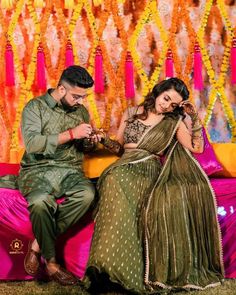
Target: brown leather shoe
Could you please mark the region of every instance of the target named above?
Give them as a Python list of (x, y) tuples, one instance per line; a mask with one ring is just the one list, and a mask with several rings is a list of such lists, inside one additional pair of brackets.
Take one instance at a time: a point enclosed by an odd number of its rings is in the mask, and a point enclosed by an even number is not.
[(24, 266), (25, 270), (28, 274), (32, 276), (36, 276), (38, 274), (40, 266), (40, 257), (41, 257), (40, 253), (36, 252), (35, 251), (31, 249), (32, 245), (32, 241), (30, 241), (28, 247), (28, 251), (24, 259)]
[(74, 285), (78, 284), (78, 281), (76, 277), (71, 273), (65, 269), (60, 266), (56, 272), (52, 274), (49, 274), (48, 272), (49, 278), (49, 279), (54, 281), (64, 286), (69, 285)]

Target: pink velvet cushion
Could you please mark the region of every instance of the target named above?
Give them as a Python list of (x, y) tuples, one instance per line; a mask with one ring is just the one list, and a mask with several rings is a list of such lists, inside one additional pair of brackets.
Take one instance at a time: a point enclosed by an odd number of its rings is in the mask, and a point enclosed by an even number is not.
[(20, 167), (20, 165), (18, 164), (2, 163), (0, 163), (0, 176), (3, 176), (9, 174), (18, 175)]
[(198, 161), (205, 172), (208, 176), (209, 176), (215, 173), (216, 172), (223, 170), (223, 168), (222, 166), (217, 159), (213, 148), (210, 142), (209, 141), (204, 128), (203, 128), (204, 148), (204, 149), (203, 153), (199, 154), (200, 153), (194, 153), (193, 155), (197, 161)]

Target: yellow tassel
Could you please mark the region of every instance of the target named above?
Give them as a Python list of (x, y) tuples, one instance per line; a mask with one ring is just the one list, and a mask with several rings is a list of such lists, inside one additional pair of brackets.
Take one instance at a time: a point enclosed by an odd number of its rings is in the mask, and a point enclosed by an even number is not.
[(93, 2), (94, 6), (98, 6), (102, 4), (103, 1), (101, 0), (93, 0)]
[(74, 7), (74, 0), (65, 0), (64, 8), (67, 9), (73, 9)]
[(2, 0), (1, 3), (1, 7), (7, 9), (13, 8), (14, 0)]
[(118, 0), (118, 2), (117, 0), (118, 4), (124, 4), (125, 0)]
[(44, 0), (34, 0), (34, 7), (37, 8), (43, 8), (44, 6)]

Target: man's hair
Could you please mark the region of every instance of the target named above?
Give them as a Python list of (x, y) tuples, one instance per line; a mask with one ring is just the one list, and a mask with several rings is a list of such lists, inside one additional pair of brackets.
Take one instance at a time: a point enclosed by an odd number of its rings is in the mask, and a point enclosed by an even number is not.
[(88, 88), (92, 87), (94, 83), (93, 79), (86, 69), (82, 67), (77, 65), (74, 65), (67, 68), (63, 71), (59, 81), (58, 85), (61, 85), (63, 81), (68, 83), (70, 86), (75, 87)]

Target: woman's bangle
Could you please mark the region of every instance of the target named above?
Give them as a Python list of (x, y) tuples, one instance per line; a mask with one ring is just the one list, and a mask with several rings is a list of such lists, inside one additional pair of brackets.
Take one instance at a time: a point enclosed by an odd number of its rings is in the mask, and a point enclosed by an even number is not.
[(201, 124), (200, 126), (195, 126), (197, 127), (192, 128), (193, 133), (194, 132), (198, 131), (202, 129), (202, 128)]
[(203, 136), (201, 135), (193, 135), (192, 138), (195, 139), (203, 139)]
[(68, 131), (70, 136), (70, 140), (74, 140), (75, 139), (73, 133), (72, 129), (69, 129)]
[(194, 122), (195, 121), (198, 119), (198, 113), (197, 112), (195, 113), (194, 114), (190, 116), (192, 121)]
[(97, 134), (98, 134), (102, 135), (103, 140), (104, 139), (108, 136), (107, 135), (104, 131), (98, 130)]

